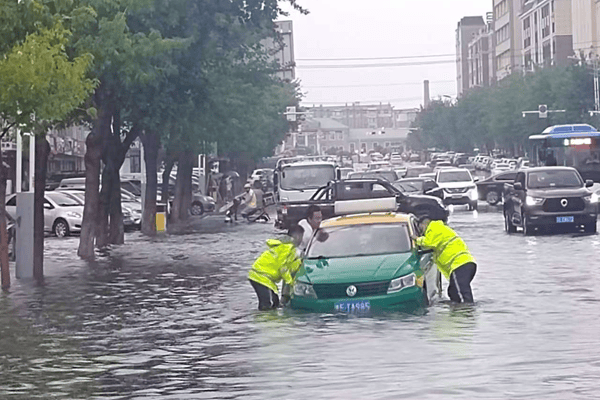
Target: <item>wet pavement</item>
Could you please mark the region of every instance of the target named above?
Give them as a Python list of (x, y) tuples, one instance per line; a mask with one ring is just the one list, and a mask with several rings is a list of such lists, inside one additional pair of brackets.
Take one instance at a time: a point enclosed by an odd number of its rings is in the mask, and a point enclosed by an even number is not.
[(76, 258), (77, 238), (47, 239), (46, 284), (41, 288), (30, 282), (13, 280), (11, 291), (0, 295), (0, 399), (101, 399), (354, 399), (543, 398), (547, 399), (597, 398), (600, 387), (600, 282), (600, 235), (567, 234), (529, 237), (504, 234), (501, 212), (485, 209), (477, 213), (456, 209), (449, 222), (461, 234), (478, 260), (479, 270), (473, 284), (476, 306), (459, 308), (442, 302), (417, 315), (394, 313), (361, 317), (277, 311), (259, 314), (255, 296), (245, 277), (252, 261), (264, 248), (264, 240), (276, 234), (271, 224), (225, 226), (220, 217), (209, 217), (202, 222), (205, 232), (170, 236), (149, 240), (136, 233), (128, 234), (126, 245), (113, 249), (91, 265)]

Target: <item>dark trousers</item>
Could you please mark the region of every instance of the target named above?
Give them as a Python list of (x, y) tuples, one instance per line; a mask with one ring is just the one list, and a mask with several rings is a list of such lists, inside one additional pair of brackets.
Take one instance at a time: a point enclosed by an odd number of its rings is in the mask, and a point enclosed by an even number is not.
[(278, 295), (269, 288), (261, 284), (254, 281), (250, 280), (250, 283), (254, 289), (257, 295), (259, 302), (258, 309), (262, 311), (265, 310), (276, 309), (279, 305), (279, 299)]
[(476, 263), (470, 262), (461, 266), (452, 272), (450, 276), (450, 281), (448, 289), (448, 295), (453, 302), (462, 303), (473, 303), (473, 296), (470, 284), (476, 273)]

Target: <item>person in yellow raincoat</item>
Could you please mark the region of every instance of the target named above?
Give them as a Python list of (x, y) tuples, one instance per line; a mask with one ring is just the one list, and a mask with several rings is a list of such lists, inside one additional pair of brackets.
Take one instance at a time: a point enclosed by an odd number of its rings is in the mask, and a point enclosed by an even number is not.
[(462, 303), (473, 303), (473, 297), (470, 284), (476, 273), (477, 266), (474, 258), (469, 251), (464, 241), (449, 227), (443, 221), (431, 220), (427, 218), (423, 218), (419, 221), (422, 233), (423, 231), (424, 235), (416, 239), (416, 245), (433, 250), (434, 260), (438, 268), (449, 282), (448, 295), (453, 302)]
[(297, 246), (301, 243), (304, 232), (302, 228), (298, 226), (294, 226), (289, 230), (288, 235), (292, 240), (267, 239), (267, 243), (268, 249), (257, 258), (249, 272), (248, 278), (257, 295), (259, 302), (259, 310), (267, 310), (279, 307), (278, 284), (282, 280), (288, 285), (292, 283), (293, 279), (301, 264), (300, 252), (297, 250)]

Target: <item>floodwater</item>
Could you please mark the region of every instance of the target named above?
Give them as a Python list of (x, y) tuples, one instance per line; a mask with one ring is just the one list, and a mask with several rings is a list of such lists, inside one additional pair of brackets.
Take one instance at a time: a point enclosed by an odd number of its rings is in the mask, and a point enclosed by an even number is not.
[(299, 313), (281, 310), (259, 314), (255, 295), (245, 276), (252, 261), (264, 248), (264, 240), (276, 233), (270, 224), (226, 226), (217, 219), (206, 218), (209, 232), (169, 237), (150, 241), (135, 233), (128, 236), (126, 245), (111, 251), (91, 266), (76, 259), (77, 238), (47, 240), (47, 279), (43, 288), (26, 281), (14, 281), (10, 292), (0, 295), (0, 399), (238, 399), (376, 399), (521, 398), (534, 399), (597, 398), (600, 387), (600, 235), (572, 234), (528, 237), (504, 234), (501, 213), (455, 211), (449, 222), (465, 238), (480, 266), (473, 285), (477, 304), (472, 307), (455, 307), (443, 302), (432, 305), (426, 312), (414, 315), (395, 313), (363, 317)]

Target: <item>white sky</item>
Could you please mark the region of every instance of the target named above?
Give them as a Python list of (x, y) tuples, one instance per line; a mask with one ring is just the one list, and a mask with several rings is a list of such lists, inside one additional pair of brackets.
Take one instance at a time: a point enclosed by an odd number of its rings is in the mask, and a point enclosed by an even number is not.
[[(456, 96), (455, 31), (458, 21), (465, 16), (481, 16), (485, 18), (485, 13), (492, 11), (492, 0), (297, 0), (300, 4), (309, 10), (310, 14), (305, 16), (293, 11), (289, 19), (293, 20), (296, 72), (305, 93), (304, 105), (359, 102), (389, 102), (400, 108), (418, 107), (423, 101), (423, 79), (431, 80), (431, 98), (443, 95)], [(453, 62), (447, 64), (392, 67), (341, 69), (303, 69), (303, 65), (382, 63), (409, 63), (440, 60)], [(352, 61), (304, 61), (303, 59), (354, 58), (375, 57), (396, 57), (449, 54), (453, 56), (434, 58)]]

